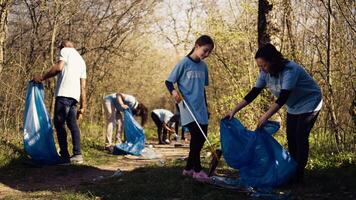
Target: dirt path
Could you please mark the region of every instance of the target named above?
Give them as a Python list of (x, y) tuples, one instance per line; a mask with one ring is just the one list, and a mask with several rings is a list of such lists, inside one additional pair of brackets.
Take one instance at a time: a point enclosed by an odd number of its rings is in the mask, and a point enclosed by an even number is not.
[[(52, 166), (36, 168), (31, 168), (24, 170), (24, 173), (21, 178), (9, 180), (4, 180), (0, 181), (0, 198), (10, 195), (16, 195), (16, 193), (48, 190), (53, 191), (59, 191), (68, 188), (75, 188), (84, 183), (88, 183), (95, 182), (100, 177), (108, 177), (114, 174), (119, 169), (124, 173), (145, 166), (155, 164), (164, 164), (164, 162), (177, 159), (181, 159), (188, 154), (188, 147), (175, 147), (172, 145), (154, 145), (154, 151), (163, 156), (161, 158), (146, 160), (138, 157), (128, 156), (117, 156), (117, 162), (113, 162), (98, 166), (77, 165), (68, 167), (69, 166)], [(25, 169), (28, 166), (24, 166)]]

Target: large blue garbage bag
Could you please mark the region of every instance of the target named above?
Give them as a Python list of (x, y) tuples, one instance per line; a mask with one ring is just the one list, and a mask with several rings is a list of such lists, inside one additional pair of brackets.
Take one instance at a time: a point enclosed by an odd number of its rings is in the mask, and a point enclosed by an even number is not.
[(281, 185), (290, 179), (294, 175), (296, 168), (296, 163), (289, 154), (272, 136), (272, 135), (278, 131), (280, 127), (279, 123), (270, 121), (260, 128), (255, 131), (248, 130), (243, 126), (239, 120), (235, 119), (230, 120), (226, 119), (222, 119), (220, 126), (220, 133), (222, 150), (224, 158), (229, 166), (239, 170), (241, 183), (246, 186), (265, 188), (272, 188)]
[(50, 116), (45, 106), (44, 101), (44, 93), (43, 84), (37, 84), (29, 81), (25, 105), (24, 120), (24, 148), (26, 152), (31, 159), (37, 163), (42, 164), (56, 164), (59, 160), (59, 156), (56, 150), (53, 135), (53, 130), (51, 124)]
[(127, 110), (124, 110), (124, 127), (125, 139), (126, 139), (124, 143), (115, 145), (113, 153), (118, 155), (127, 154), (131, 154), (137, 156), (141, 155), (141, 151), (144, 149), (145, 139), (144, 131), (140, 124), (136, 121), (132, 115), (131, 111), (129, 109), (125, 109)]

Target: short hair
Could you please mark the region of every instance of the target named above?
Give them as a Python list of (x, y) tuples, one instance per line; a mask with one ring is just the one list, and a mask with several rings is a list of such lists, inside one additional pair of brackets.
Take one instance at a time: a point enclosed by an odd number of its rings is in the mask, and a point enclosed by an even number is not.
[(58, 47), (59, 49), (63, 49), (61, 48), (67, 47), (74, 48), (74, 45), (71, 41), (67, 40), (63, 40), (59, 42)]

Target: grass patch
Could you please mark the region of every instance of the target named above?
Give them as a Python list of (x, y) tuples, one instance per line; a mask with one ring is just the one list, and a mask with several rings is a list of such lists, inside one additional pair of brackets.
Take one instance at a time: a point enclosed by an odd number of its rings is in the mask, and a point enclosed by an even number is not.
[[(22, 144), (22, 138), (14, 138), (0, 141), (0, 183), (19, 191), (7, 196), (0, 196), (4, 199), (127, 199), (172, 199), (176, 200), (211, 199), (249, 199), (246, 195), (229, 190), (216, 188), (209, 185), (199, 183), (189, 178), (183, 178), (181, 174), (185, 161), (178, 160), (168, 162), (163, 166), (158, 163), (129, 172), (125, 172), (122, 177), (110, 178), (96, 182), (86, 181), (70, 184), (71, 178), (75, 176), (77, 180), (84, 177), (90, 180), (100, 174), (108, 176), (114, 172), (100, 169), (95, 166), (108, 165), (118, 161), (118, 157), (107, 153), (103, 149), (104, 142), (98, 126), (89, 128), (94, 132), (82, 134), (82, 150), (86, 164), (80, 165), (35, 167), (22, 164), (25, 157)], [(310, 156), (306, 173), (306, 184), (302, 186), (291, 188), (294, 199), (312, 200), (317, 199), (330, 199), (334, 200), (343, 199), (356, 199), (356, 186), (356, 153), (345, 151), (341, 153), (327, 152), (321, 149), (311, 148)], [(238, 172), (228, 167), (225, 162), (221, 162), (217, 170), (226, 174), (235, 174)], [(151, 140), (156, 138), (156, 128), (145, 128), (146, 138)], [(208, 166), (209, 159), (203, 159), (203, 165)], [(43, 186), (37, 187), (28, 184), (29, 182), (38, 184)], [(213, 134), (212, 140), (218, 141), (217, 134)], [(206, 156), (207, 148), (201, 155)]]

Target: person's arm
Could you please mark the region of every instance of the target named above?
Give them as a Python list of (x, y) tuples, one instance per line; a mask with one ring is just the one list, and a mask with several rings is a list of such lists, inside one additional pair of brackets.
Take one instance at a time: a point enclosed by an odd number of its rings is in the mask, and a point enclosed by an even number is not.
[(204, 89), (204, 95), (206, 107), (208, 108), (207, 98), (206, 93), (205, 87)]
[(286, 103), (290, 95), (291, 91), (292, 90), (281, 90), (280, 94), (278, 98), (274, 104), (269, 108), (267, 112), (263, 114), (261, 118), (259, 120), (257, 126), (257, 128), (259, 128), (272, 116)]
[(210, 113), (208, 109), (207, 97), (206, 93), (206, 89), (204, 87), (204, 93), (205, 103), (207, 110), (208, 119), (210, 119)]
[(86, 107), (86, 79), (81, 78), (80, 81), (80, 107), (78, 111), (77, 118), (78, 116), (78, 120), (81, 116), (81, 115), (85, 113)]
[(163, 123), (163, 126), (167, 131), (171, 132), (175, 132), (175, 130), (170, 128), (169, 125), (168, 127), (166, 123)]
[(236, 107), (227, 113), (229, 114), (226, 114), (225, 118), (232, 119), (235, 114), (243, 108), (249, 104), (244, 98), (242, 101), (235, 106)]
[(179, 103), (181, 100), (181, 98), (179, 93), (176, 89), (175, 91), (174, 85), (173, 83), (167, 80), (166, 79), (165, 83), (168, 90), (176, 102), (177, 103)]
[(242, 101), (235, 106), (235, 108), (230, 111), (225, 117), (228, 117), (230, 119), (238, 112), (250, 103), (260, 94), (263, 88), (261, 88), (253, 87), (250, 92), (246, 95)]
[(49, 78), (53, 77), (62, 71), (64, 67), (65, 62), (62, 60), (60, 60), (50, 68), (48, 72), (47, 72), (43, 75), (39, 75), (34, 77), (33, 80), (33, 81), (37, 83), (41, 83), (43, 81), (47, 80)]
[(253, 87), (250, 91), (244, 98), (244, 100), (245, 100), (249, 103), (250, 103), (260, 94), (263, 89), (264, 88)]
[(117, 93), (117, 101), (122, 108), (124, 109), (128, 109), (128, 106), (125, 104), (123, 100), (125, 97), (122, 93)]

